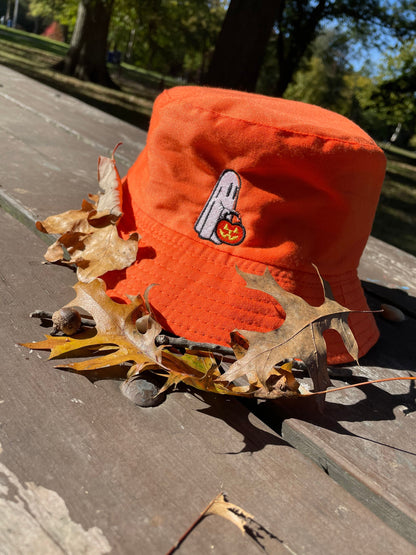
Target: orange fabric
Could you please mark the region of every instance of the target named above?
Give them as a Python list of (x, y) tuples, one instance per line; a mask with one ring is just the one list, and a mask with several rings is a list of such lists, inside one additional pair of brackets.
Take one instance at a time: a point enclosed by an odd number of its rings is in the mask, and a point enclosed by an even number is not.
[[(108, 273), (104, 278), (111, 296), (123, 300), (127, 294), (143, 293), (149, 283), (158, 283), (150, 292), (150, 300), (164, 327), (188, 339), (227, 344), (232, 329), (271, 330), (281, 324), (284, 316), (276, 303), (267, 295), (244, 287), (244, 281), (235, 271), (235, 264), (244, 271), (261, 274), (267, 266), (283, 287), (300, 295), (312, 304), (319, 305), (324, 298), (312, 262), (331, 285), (336, 300), (351, 309), (368, 310), (356, 270), (371, 229), (385, 170), (385, 155), (364, 131), (342, 116), (307, 104), (234, 91), (196, 87), (177, 87), (161, 94), (155, 103), (146, 146), (128, 173), (123, 183), (121, 233), (125, 236), (136, 230), (141, 236), (137, 262), (125, 271)], [(349, 321), (360, 345), (360, 354), (365, 354), (379, 335), (371, 314), (352, 314)], [(327, 337), (329, 362), (334, 363), (350, 360), (336, 332)]]

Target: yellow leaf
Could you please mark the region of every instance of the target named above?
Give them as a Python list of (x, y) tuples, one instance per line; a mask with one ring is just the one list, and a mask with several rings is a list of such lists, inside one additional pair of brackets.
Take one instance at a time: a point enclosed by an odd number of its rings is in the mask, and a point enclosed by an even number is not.
[[(95, 319), (96, 329), (69, 337), (55, 336), (47, 336), (46, 340), (36, 343), (23, 344), (32, 349), (51, 350), (50, 358), (68, 356), (82, 350), (93, 347), (102, 355), (85, 361), (60, 366), (72, 368), (79, 371), (84, 370), (92, 370), (117, 365), (127, 361), (141, 364), (150, 362), (163, 369), (160, 349), (155, 346), (155, 337), (160, 333), (161, 327), (147, 312), (144, 299), (138, 296), (129, 304), (120, 304), (115, 302), (106, 295), (104, 281), (97, 279), (88, 284), (79, 282), (75, 285), (76, 298), (66, 306), (76, 306), (84, 309)], [(148, 314), (148, 323), (144, 334), (137, 330), (135, 320)], [(104, 355), (109, 346), (114, 347)]]

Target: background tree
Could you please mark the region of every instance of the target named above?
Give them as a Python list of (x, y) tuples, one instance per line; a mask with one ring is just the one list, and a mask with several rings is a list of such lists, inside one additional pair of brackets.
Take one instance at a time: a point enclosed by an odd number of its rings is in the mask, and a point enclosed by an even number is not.
[(115, 87), (107, 69), (107, 41), (114, 0), (79, 0), (77, 18), (68, 53), (62, 61), (54, 67), (65, 74), (77, 77), (82, 80), (91, 81), (107, 86)]
[(134, 3), (130, 0), (117, 0), (110, 28), (109, 43), (122, 52), (126, 61), (137, 64), (144, 68), (172, 76), (183, 78), (188, 81), (198, 82), (212, 51), (226, 11), (224, 0), (160, 0), (148, 0)]
[(351, 96), (349, 86), (346, 77), (354, 71), (348, 61), (349, 49), (349, 38), (346, 33), (342, 33), (333, 28), (322, 32), (314, 41), (310, 47), (311, 55), (301, 61), (299, 70), (295, 74), (291, 82), (286, 89), (284, 96), (290, 99), (298, 100), (321, 106), (345, 115), (351, 111)]
[(375, 138), (381, 141), (391, 141), (398, 145), (406, 147), (415, 133), (416, 125), (416, 41), (408, 41), (400, 47), (388, 49), (376, 67), (365, 65), (359, 70), (354, 70), (348, 60), (352, 58), (351, 49), (353, 45), (348, 35), (332, 30), (322, 32), (310, 47), (311, 56), (304, 59), (283, 97), (319, 105), (347, 116), (369, 132)]
[(265, 53), (271, 31), (278, 12), (280, 0), (263, 0), (259, 2), (255, 0), (231, 0), (220, 32), (209, 68), (203, 79), (204, 84), (251, 91), (255, 89), (256, 84)]
[(410, 139), (415, 134), (416, 122), (416, 41), (411, 39), (400, 46), (397, 50), (387, 51), (380, 65), (381, 70), (376, 77), (371, 100), (377, 107), (380, 116), (390, 127), (390, 140), (401, 146), (407, 146)]
[[(254, 90), (255, 82), (260, 70), (265, 52), (274, 50), (275, 68), (273, 85), (267, 92), (276, 96), (282, 96), (300, 65), (303, 58), (308, 55), (308, 49), (314, 40), (325, 27), (336, 25), (354, 30), (356, 39), (366, 41), (369, 37), (378, 38), (384, 35), (404, 35), (414, 32), (415, 0), (399, 0), (393, 4), (387, 0), (280, 0), (257, 2), (253, 0), (231, 0), (205, 82), (209, 84), (246, 90)], [(269, 37), (272, 48), (266, 48)], [(266, 60), (266, 66), (270, 66)]]
[(386, 117), (385, 112), (375, 100), (374, 96), (378, 90), (377, 82), (379, 78), (372, 67), (372, 73), (364, 66), (358, 71), (354, 69), (349, 60), (353, 58), (352, 52), (354, 45), (350, 36), (344, 32), (340, 32), (333, 28), (322, 32), (314, 41), (309, 48), (311, 55), (303, 58), (299, 68), (285, 92), (284, 97), (289, 99), (307, 102), (335, 111), (351, 119), (370, 133), (373, 137), (382, 141), (391, 135), (391, 124)]
[[(69, 51), (65, 58), (57, 65), (56, 69), (84, 80), (88, 80), (109, 86), (113, 85), (106, 67), (106, 58), (108, 49), (121, 51), (124, 60), (169, 76), (179, 76), (197, 82), (205, 68), (226, 11), (226, 0), (121, 0), (79, 0), (75, 27), (73, 31)], [(50, 5), (44, 0), (32, 0), (34, 14), (48, 16), (62, 22), (64, 6), (74, 5), (74, 0), (52, 0)]]
[(20, 0), (17, 2), (14, 0), (0, 0), (0, 16), (4, 17), (4, 24), (8, 24), (7, 23), (8, 18), (12, 24), (15, 24), (16, 28), (23, 29), (28, 29), (29, 31), (33, 31), (34, 25), (33, 19), (29, 16), (29, 0)]

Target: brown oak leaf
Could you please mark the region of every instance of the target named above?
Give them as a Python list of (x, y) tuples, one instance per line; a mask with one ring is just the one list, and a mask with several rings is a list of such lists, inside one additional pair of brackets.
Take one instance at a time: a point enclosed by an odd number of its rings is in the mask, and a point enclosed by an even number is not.
[[(327, 351), (323, 332), (328, 329), (335, 329), (340, 335), (347, 350), (354, 360), (358, 360), (358, 346), (354, 336), (348, 325), (348, 316), (352, 311), (342, 306), (334, 300), (329, 285), (323, 280), (316, 268), (326, 298), (319, 307), (312, 306), (300, 297), (284, 290), (274, 279), (267, 269), (261, 276), (244, 273), (237, 268), (238, 273), (244, 278), (248, 287), (264, 292), (272, 296), (282, 307), (286, 314), (285, 322), (277, 329), (266, 333), (251, 331), (235, 330), (232, 334), (232, 340), (238, 347), (236, 353), (238, 360), (220, 377), (221, 381), (225, 380), (232, 381), (242, 376), (246, 376), (250, 384), (258, 384), (260, 389), (253, 395), (265, 398), (276, 398), (293, 394), (295, 385), (290, 374), (283, 375), (284, 381), (278, 375), (283, 373), (277, 368), (277, 377), (273, 378), (275, 367), (287, 359), (300, 359), (305, 363), (316, 390), (324, 390), (331, 385), (327, 369)], [(243, 345), (243, 357), (241, 351)]]
[[(163, 327), (152, 317), (147, 297), (150, 287), (148, 287), (143, 297), (133, 297), (130, 304), (119, 304), (106, 295), (104, 281), (97, 279), (89, 283), (78, 282), (75, 286), (76, 298), (65, 306), (70, 307), (79, 307), (91, 315), (95, 323), (95, 330), (88, 332), (82, 332), (73, 336), (46, 336), (46, 340), (22, 345), (35, 350), (51, 350), (50, 359), (68, 357), (80, 352), (90, 357), (83, 361), (67, 364), (58, 364), (62, 368), (70, 368), (77, 371), (85, 371), (103, 369), (116, 366), (126, 362), (134, 363), (126, 375), (132, 380), (145, 371), (153, 371), (167, 378), (161, 393), (170, 387), (182, 382), (195, 388), (222, 394), (241, 395), (250, 394), (253, 388), (249, 386), (237, 387), (232, 384), (223, 384), (215, 381), (221, 375), (216, 360), (210, 352), (189, 351), (182, 355), (169, 351), (167, 347), (157, 347), (155, 340)], [(98, 356), (91, 357), (91, 350)]]
[[(137, 364), (151, 364), (157, 366), (161, 365), (161, 349), (156, 347), (154, 339), (161, 332), (161, 326), (148, 314), (144, 299), (139, 296), (133, 299), (130, 304), (120, 304), (115, 302), (106, 295), (104, 281), (97, 279), (89, 283), (78, 282), (74, 287), (77, 294), (75, 299), (65, 306), (80, 307), (89, 313), (93, 318), (96, 324), (95, 331), (91, 334), (78, 334), (70, 337), (54, 336), (47, 336), (46, 340), (34, 343), (27, 343), (23, 345), (32, 349), (51, 350), (50, 358), (69, 356), (77, 351), (88, 348), (96, 347), (95, 351), (103, 355), (80, 362), (61, 366), (79, 371), (99, 369), (118, 365), (124, 362), (133, 362)], [(135, 321), (148, 315), (146, 329), (143, 333), (137, 329)]]
[(293, 550), (282, 540), (276, 536), (256, 520), (254, 516), (239, 506), (228, 501), (225, 493), (220, 493), (214, 498), (173, 547), (169, 551), (167, 555), (173, 555), (189, 535), (204, 518), (210, 515), (217, 515), (231, 522), (248, 538), (254, 541), (256, 546), (264, 553), (283, 553), (283, 551), (294, 554)]

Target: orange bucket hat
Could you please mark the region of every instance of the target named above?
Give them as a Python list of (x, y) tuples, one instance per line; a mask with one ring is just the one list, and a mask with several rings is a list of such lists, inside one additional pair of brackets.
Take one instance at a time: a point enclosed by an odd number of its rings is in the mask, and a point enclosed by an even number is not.
[[(370, 137), (356, 125), (342, 116), (313, 105), (236, 91), (186, 86), (167, 90), (155, 100), (146, 146), (122, 182), (121, 197), (123, 216), (118, 227), (123, 238), (136, 230), (141, 236), (136, 263), (125, 270), (110, 272), (104, 276), (110, 297), (126, 302), (128, 295), (142, 294), (149, 284), (158, 284), (150, 290), (149, 300), (164, 329), (193, 341), (227, 344), (233, 329), (269, 331), (280, 326), (285, 316), (280, 306), (267, 294), (247, 288), (243, 279), (236, 271), (236, 266), (245, 272), (262, 274), (267, 268), (282, 287), (318, 307), (324, 300), (320, 282), (312, 262), (331, 286), (336, 301), (353, 310), (369, 310), (356, 271), (370, 232), (385, 172), (385, 156)], [(376, 341), (379, 335), (372, 313), (351, 313), (349, 323), (358, 343), (361, 357)], [(329, 364), (349, 361), (350, 357), (337, 333), (329, 330), (326, 336)]]

